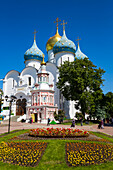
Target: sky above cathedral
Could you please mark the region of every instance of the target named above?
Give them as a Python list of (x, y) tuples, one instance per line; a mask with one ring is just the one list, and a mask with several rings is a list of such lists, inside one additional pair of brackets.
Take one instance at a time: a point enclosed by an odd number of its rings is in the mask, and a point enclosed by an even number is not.
[[(45, 60), (47, 61), (46, 43), (50, 37), (54, 36), (56, 32), (56, 25), (54, 22), (58, 16), (61, 21), (65, 20), (67, 22), (66, 29), (66, 33), (67, 37), (71, 40), (77, 45), (76, 40), (78, 36), (81, 38), (80, 45), (81, 50), (84, 54), (88, 56), (91, 61), (99, 68), (100, 67), (106, 71), (103, 77), (105, 79), (104, 83), (104, 87), (102, 87), (104, 93), (111, 91), (113, 92), (113, 30), (113, 0), (55, 0), (57, 1), (50, 0), (46, 1), (46, 0), (10, 0), (1, 0), (0, 3), (0, 53), (0, 64), (0, 79), (4, 78), (7, 72), (11, 70), (16, 70), (20, 72), (25, 68), (24, 59), (24, 52), (32, 46), (34, 37), (33, 33), (35, 29), (38, 31), (36, 38), (37, 45), (45, 55)], [(59, 34), (62, 35), (63, 31), (62, 24), (61, 26), (59, 22)], [(0, 88), (2, 88), (2, 81), (0, 81)]]

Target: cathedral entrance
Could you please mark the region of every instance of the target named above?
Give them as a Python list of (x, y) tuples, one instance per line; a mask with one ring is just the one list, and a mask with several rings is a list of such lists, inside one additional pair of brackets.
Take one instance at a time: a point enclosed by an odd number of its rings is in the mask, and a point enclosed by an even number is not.
[(25, 114), (26, 114), (26, 104), (27, 100), (24, 98), (25, 99), (20, 100), (22, 99), (18, 99), (16, 103), (16, 115), (21, 116)]
[(33, 114), (35, 115), (35, 122), (37, 122), (37, 113)]

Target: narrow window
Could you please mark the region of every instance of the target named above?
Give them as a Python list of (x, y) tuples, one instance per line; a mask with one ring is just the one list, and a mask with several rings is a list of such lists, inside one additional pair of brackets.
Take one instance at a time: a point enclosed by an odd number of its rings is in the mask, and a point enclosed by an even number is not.
[(14, 78), (13, 80), (13, 88), (14, 86)]
[(50, 96), (50, 103), (52, 103), (52, 96)]
[(37, 105), (37, 96), (35, 96), (35, 101)]
[(31, 77), (28, 77), (28, 85), (31, 86)]
[(22, 80), (20, 80), (20, 85), (22, 85)]
[(61, 58), (61, 66), (62, 64), (62, 56)]
[(49, 82), (49, 78), (48, 77), (46, 78), (47, 82)]
[(43, 96), (43, 102), (46, 102), (46, 96)]

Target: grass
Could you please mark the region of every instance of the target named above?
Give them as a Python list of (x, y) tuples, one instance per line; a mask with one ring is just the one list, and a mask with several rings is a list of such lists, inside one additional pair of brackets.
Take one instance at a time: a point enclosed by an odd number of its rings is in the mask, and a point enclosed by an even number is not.
[(106, 140), (108, 140), (113, 143), (113, 138), (110, 138), (110, 136), (103, 133), (97, 132), (90, 132), (97, 136), (102, 138)]
[[(72, 170), (75, 169), (75, 167), (68, 167), (66, 163), (65, 156), (65, 146), (66, 142), (78, 142), (80, 141), (70, 140), (37, 140), (39, 141), (43, 141), (48, 143), (48, 145), (43, 156), (38, 165), (38, 166), (32, 168), (30, 167), (22, 167), (17, 165), (7, 164), (9, 163), (4, 163), (0, 162), (0, 170), (14, 170), (12, 169), (20, 170), (24, 170), (22, 169), (29, 170), (33, 170), (37, 169), (42, 170), (65, 170), (63, 169), (70, 170), (68, 169)], [(76, 166), (76, 170), (112, 170), (113, 168), (113, 162), (108, 162), (98, 165), (91, 165), (86, 167), (82, 166), (83, 167), (77, 167)], [(21, 131), (20, 131), (6, 135), (7, 136), (0, 137), (0, 142), (2, 141), (9, 142), (9, 138), (10, 139), (15, 136), (17, 136), (24, 133), (28, 131), (29, 130), (23, 130)], [(111, 142), (113, 143), (113, 139), (112, 139), (108, 137), (104, 136), (104, 134), (99, 134), (94, 132), (94, 134), (105, 139), (105, 138)], [(81, 142), (85, 142), (87, 141), (83, 141)], [(89, 143), (93, 143), (93, 142), (89, 142)], [(99, 143), (97, 142), (95, 142), (95, 143)], [(19, 141), (18, 139), (17, 141)], [(30, 139), (29, 141), (31, 141)]]
[[(72, 122), (65, 122), (65, 123), (60, 123), (64, 125), (70, 125), (71, 126)], [(92, 122), (89, 122), (89, 124), (86, 124), (85, 122), (83, 122), (83, 125), (92, 125), (95, 124), (95, 123)], [(81, 125), (81, 123), (80, 122), (78, 122), (77, 123), (75, 122), (75, 127), (76, 125)], [(97, 124), (97, 123), (96, 124)]]

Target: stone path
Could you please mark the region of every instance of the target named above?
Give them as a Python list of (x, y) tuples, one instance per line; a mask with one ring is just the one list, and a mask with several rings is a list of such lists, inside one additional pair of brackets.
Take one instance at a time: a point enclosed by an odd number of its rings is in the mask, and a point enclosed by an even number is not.
[[(44, 124), (34, 123), (31, 124), (27, 123), (15, 122), (11, 122), (11, 124), (10, 131), (15, 130), (29, 129), (38, 128), (45, 128), (49, 127), (58, 128), (70, 128), (70, 125), (59, 125), (61, 124), (57, 125), (52, 125), (48, 126)], [(76, 125), (75, 128), (82, 129), (90, 131), (98, 132), (102, 132), (109, 135), (113, 136), (113, 127), (111, 127), (105, 126), (104, 129), (98, 129), (98, 127), (97, 129), (98, 125), (90, 125), (92, 126), (88, 125), (80, 126)], [(7, 132), (8, 132), (8, 121), (6, 121), (2, 124), (0, 124), (0, 134)]]

